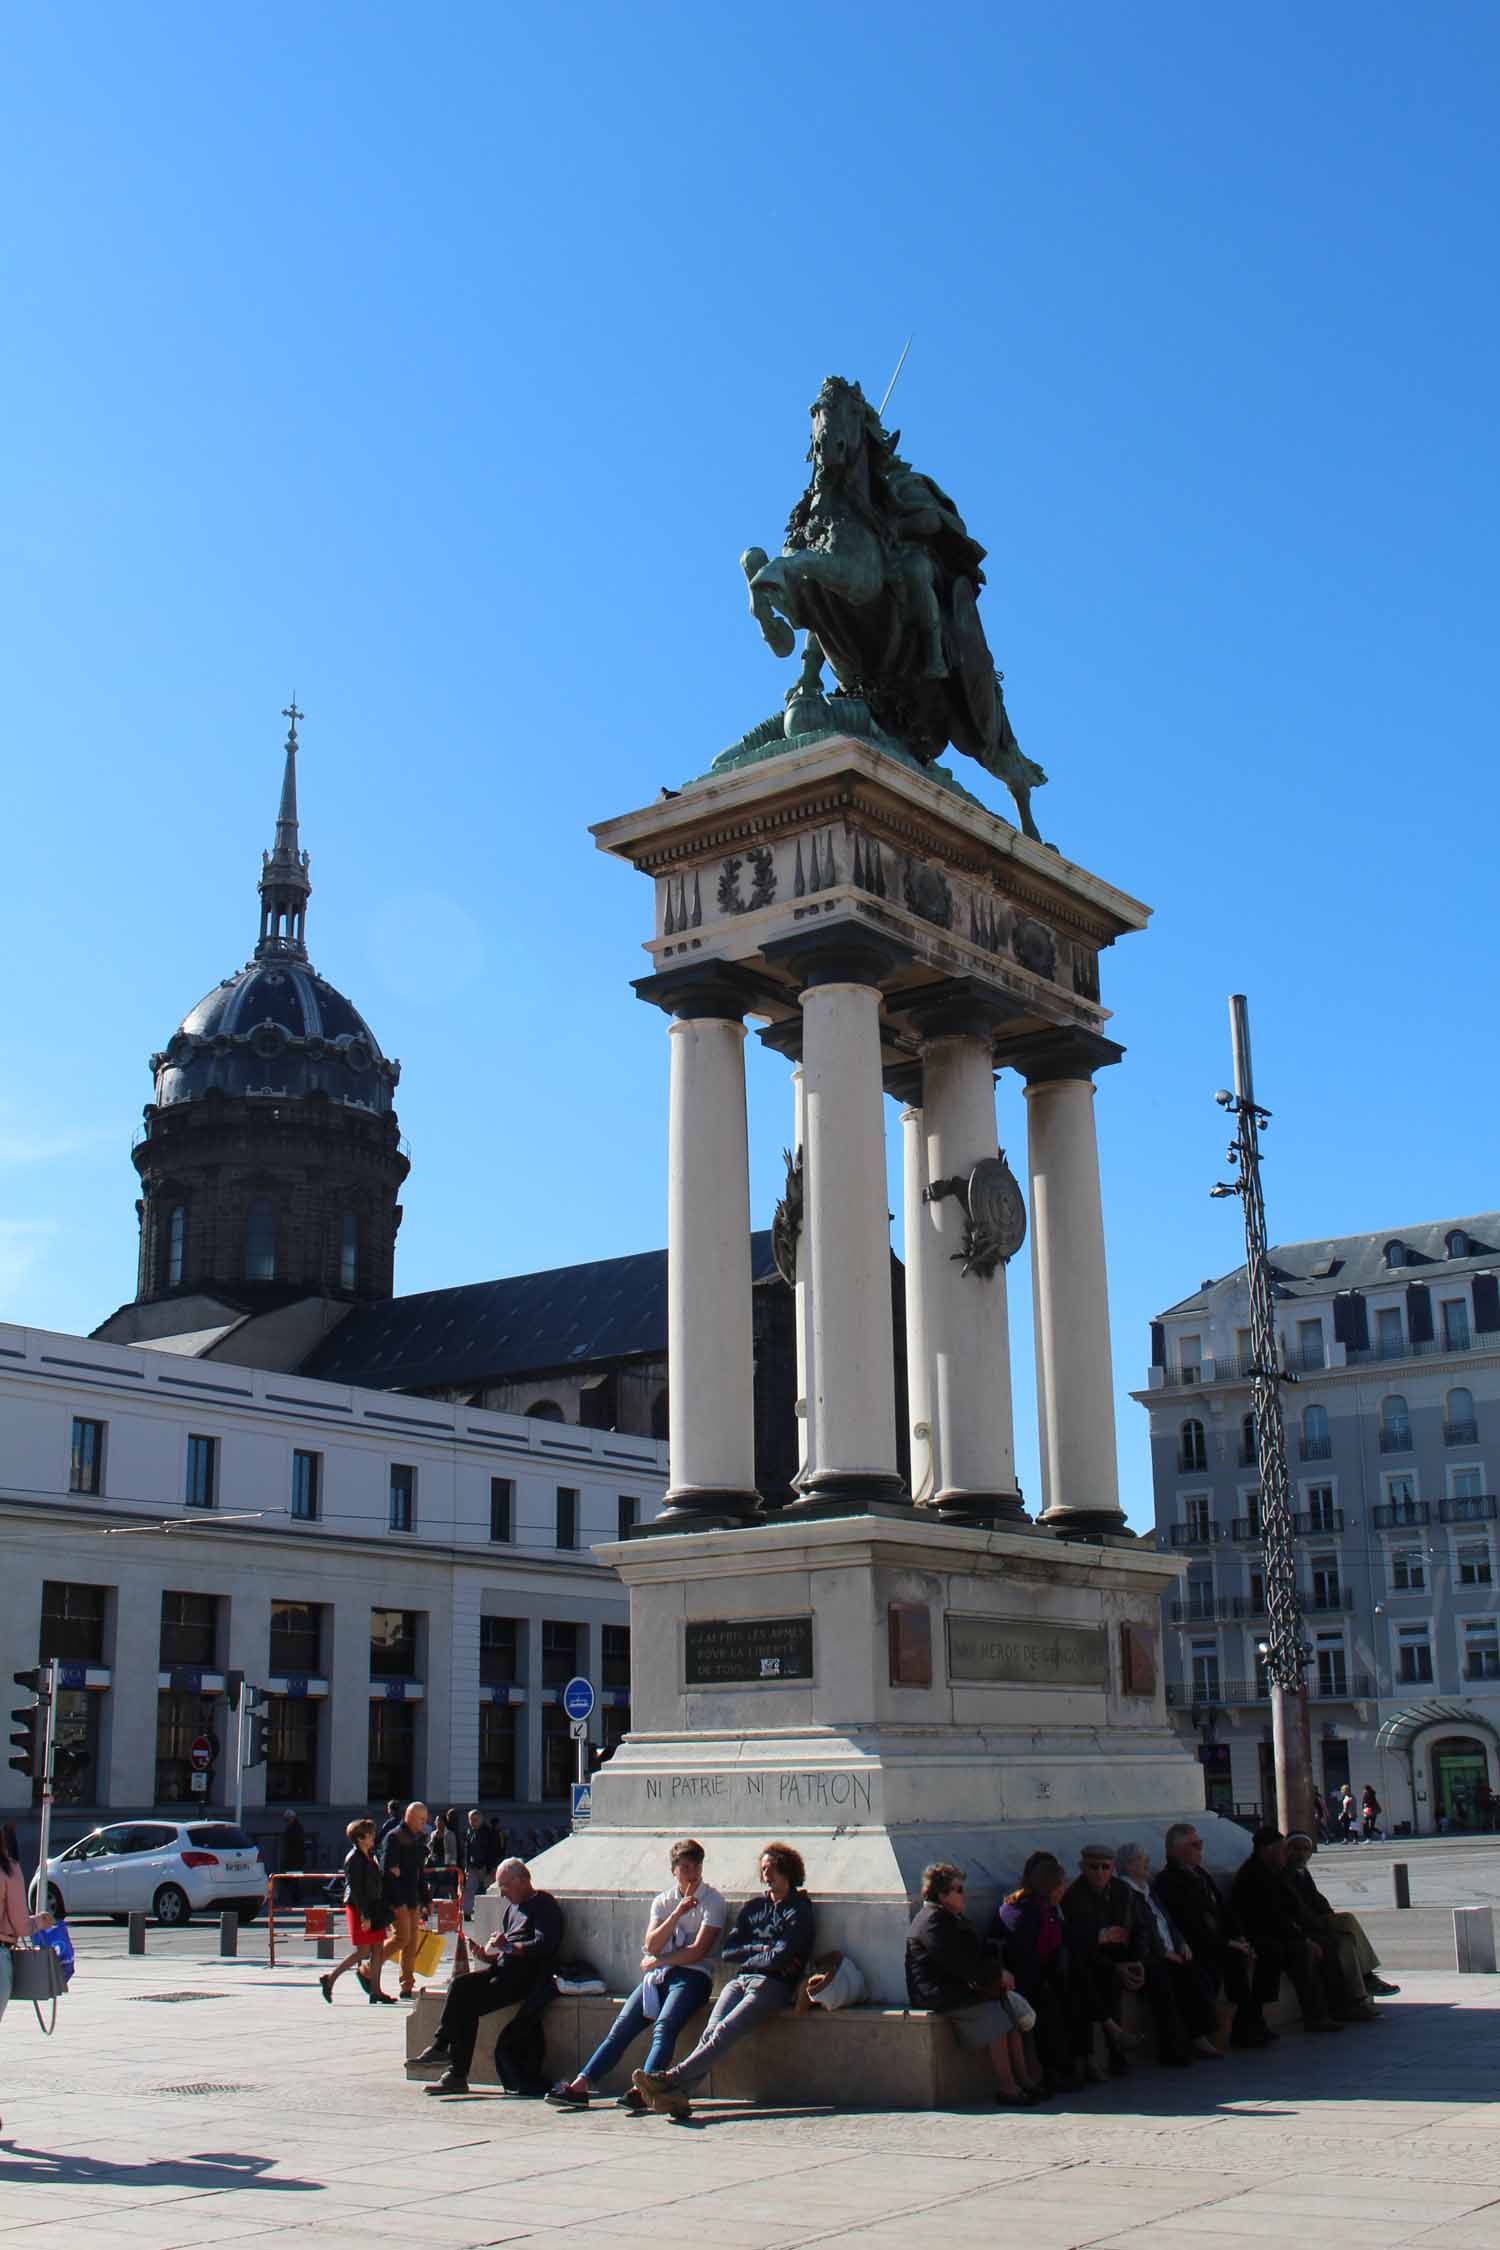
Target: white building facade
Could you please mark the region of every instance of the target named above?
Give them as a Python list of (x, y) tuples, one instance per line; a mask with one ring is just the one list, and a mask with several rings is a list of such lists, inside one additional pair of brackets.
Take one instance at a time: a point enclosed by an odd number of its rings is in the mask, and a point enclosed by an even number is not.
[[(265, 1837), (294, 1806), (327, 1852), (342, 1840), (342, 1821), (392, 1797), (487, 1809), (505, 1826), (521, 1815), (565, 1819), (575, 1754), (559, 1691), (577, 1673), (596, 1686), (595, 1743), (607, 1752), (629, 1727), (629, 1604), (618, 1581), (589, 1551), (655, 1516), (666, 1487), (666, 1446), (653, 1440), (70, 1336), (0, 1325), (0, 1644), (8, 1674), (56, 1656), (65, 1666), (59, 1736), (85, 1752), (58, 1821), (65, 1836), (107, 1814), (233, 1804), (235, 1760), (226, 1679), (235, 1670), (270, 1693), (268, 1759), (245, 1775), (245, 1825)], [(0, 1768), (0, 1816), (30, 1827), (33, 1784)], [(193, 1775), (192, 1745), (208, 1739), (216, 1755), (207, 1777)]]
[[(1270, 1251), (1283, 1365), (1295, 1381), (1282, 1389), (1306, 1647), (1315, 1781), (1331, 1796), (1342, 1781), (1373, 1785), (1391, 1825), (1417, 1832), (1490, 1826), (1500, 1789), (1500, 1560), (1496, 1553), (1500, 1482), (1500, 1212), (1391, 1232), (1277, 1247)], [(1251, 1399), (1248, 1295), (1243, 1268), (1174, 1305), (1153, 1324), (1150, 1387), (1135, 1394), (1150, 1415), (1157, 1539), (1188, 1562), (1188, 1577), (1163, 1619), (1168, 1702), (1203, 1763), (1209, 1803), (1274, 1818), (1269, 1701), (1262, 1651), (1268, 1629)]]

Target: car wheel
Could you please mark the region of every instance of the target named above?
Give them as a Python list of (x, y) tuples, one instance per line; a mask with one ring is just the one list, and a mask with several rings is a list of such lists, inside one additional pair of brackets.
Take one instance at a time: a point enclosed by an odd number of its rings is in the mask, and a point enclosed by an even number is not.
[(66, 1911), (62, 1895), (55, 1885), (48, 1883), (48, 1908), (56, 1921), (64, 1920)]
[(188, 1898), (181, 1888), (174, 1884), (165, 1884), (158, 1889), (153, 1900), (153, 1912), (158, 1923), (168, 1927), (178, 1927), (188, 1923), (190, 1916), (190, 1907)]

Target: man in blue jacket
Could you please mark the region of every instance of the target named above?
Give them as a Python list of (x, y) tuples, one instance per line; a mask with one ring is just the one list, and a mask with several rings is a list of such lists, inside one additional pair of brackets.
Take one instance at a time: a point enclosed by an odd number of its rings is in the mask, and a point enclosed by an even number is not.
[(770, 1843), (761, 1854), (760, 1872), (765, 1891), (745, 1904), (720, 1952), (722, 1960), (736, 1969), (719, 1993), (699, 2043), (683, 2061), (664, 2072), (633, 2071), (632, 2084), (656, 2109), (682, 2121), (692, 2114), (683, 2090), (705, 2078), (720, 2059), (768, 2017), (789, 2006), (812, 1960), (814, 1912), (804, 1890), (805, 1868), (799, 1853), (785, 1843)]

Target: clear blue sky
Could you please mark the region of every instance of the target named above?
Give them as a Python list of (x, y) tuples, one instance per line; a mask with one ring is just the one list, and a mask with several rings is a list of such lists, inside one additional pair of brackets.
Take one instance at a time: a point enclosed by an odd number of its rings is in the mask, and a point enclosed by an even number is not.
[[(1100, 1090), (1126, 1504), (1149, 1514), (1142, 1380), (1150, 1313), (1238, 1259), (1237, 1207), (1206, 1200), (1222, 1164), (1227, 992), (1250, 993), (1269, 1136), (1271, 1226), (1284, 1239), (1469, 1212), (1495, 1204), (1496, 105), (1500, 23), (1489, 7), (809, 7), (777, 14), (683, 5), (127, 9), (72, 3), (11, 13), (0, 82), (8, 346), (0, 365), (10, 968), (0, 1089), (0, 1311), (35, 1324), (85, 1330), (134, 1290), (132, 1129), (150, 1089), (145, 1057), (252, 944), (288, 694), (304, 705), (303, 834), (314, 858), (310, 950), (404, 1064), (399, 1113), (415, 1150), (397, 1276), (404, 1291), (639, 1248), (664, 1239), (664, 1026), (628, 994), (649, 912), (644, 880), (594, 854), (586, 824), (651, 799), (777, 705), (787, 683), (745, 615), (738, 551), (775, 540), (803, 476), (807, 401), (830, 370), (879, 389), (915, 331), (892, 417), (992, 551), (986, 616), (1021, 741), (1054, 777), (1037, 802), (1044, 835), (1157, 909), (1151, 929), (1105, 958), (1105, 994), (1129, 1057)], [(756, 1216), (768, 1217), (790, 1119), (783, 1064), (758, 1052), (751, 1068)], [(1022, 1479), (1037, 1497), (1024, 1273), (1014, 1273)], [(1024, 1151), (1018, 1095), (1001, 1091), (1002, 1136)]]

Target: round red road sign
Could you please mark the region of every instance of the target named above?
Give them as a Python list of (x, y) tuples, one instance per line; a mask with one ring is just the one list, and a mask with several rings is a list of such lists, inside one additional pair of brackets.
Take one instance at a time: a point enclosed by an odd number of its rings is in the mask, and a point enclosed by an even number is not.
[(193, 1770), (199, 1772), (207, 1772), (214, 1763), (215, 1747), (211, 1738), (206, 1736), (196, 1737), (190, 1747), (190, 1764)]

